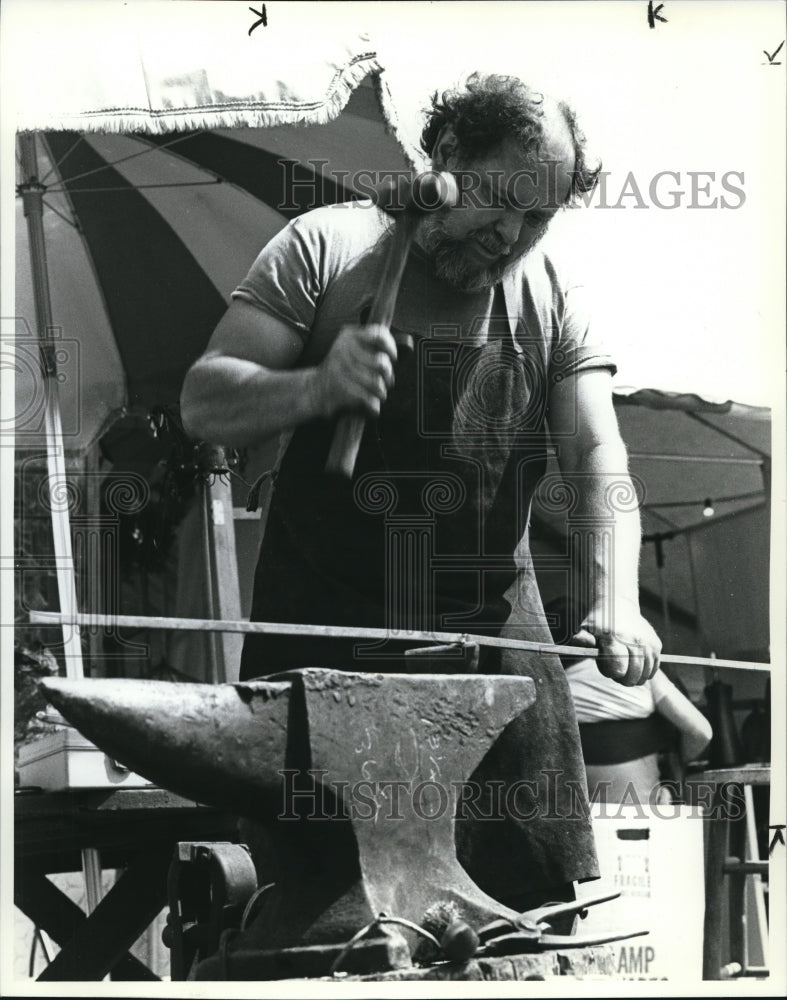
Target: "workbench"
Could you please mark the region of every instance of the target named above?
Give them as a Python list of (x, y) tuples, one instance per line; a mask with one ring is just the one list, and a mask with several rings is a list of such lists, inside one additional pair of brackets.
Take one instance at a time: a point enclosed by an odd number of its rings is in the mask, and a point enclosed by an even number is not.
[[(236, 817), (156, 788), (114, 790), (100, 789), (62, 791), (18, 790), (15, 796), (15, 860), (14, 899), (17, 907), (60, 946), (61, 951), (39, 976), (39, 981), (99, 981), (109, 974), (117, 980), (155, 980), (159, 977), (127, 951), (166, 905), (167, 873), (177, 841), (238, 841)], [(122, 875), (89, 916), (45, 876), (58, 872), (81, 871), (81, 849), (98, 849), (103, 869), (123, 869)]]

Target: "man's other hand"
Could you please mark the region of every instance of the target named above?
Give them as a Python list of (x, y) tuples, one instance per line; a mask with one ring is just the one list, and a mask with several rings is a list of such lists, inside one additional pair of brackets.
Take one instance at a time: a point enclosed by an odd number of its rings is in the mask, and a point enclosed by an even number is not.
[(348, 326), (343, 327), (326, 356), (317, 368), (315, 382), (319, 410), (326, 418), (345, 411), (364, 411), (373, 418), (379, 416), (381, 406), (394, 382), (393, 366), (397, 356), (396, 342), (388, 329), (380, 325)]
[(593, 609), (583, 621), (578, 632), (571, 639), (571, 645), (594, 647), (598, 649), (597, 667), (602, 674), (626, 686), (643, 684), (658, 671), (662, 644), (652, 627), (642, 616), (635, 604), (621, 603), (610, 607)]

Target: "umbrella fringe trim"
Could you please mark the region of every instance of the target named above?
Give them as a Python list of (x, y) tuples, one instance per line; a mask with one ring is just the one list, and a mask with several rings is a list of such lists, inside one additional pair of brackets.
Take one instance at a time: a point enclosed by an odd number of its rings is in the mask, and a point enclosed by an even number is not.
[[(143, 131), (149, 134), (164, 134), (172, 131), (246, 127), (255, 128), (326, 124), (334, 120), (343, 110), (353, 92), (371, 72), (378, 81), (381, 68), (375, 53), (362, 53), (336, 71), (322, 100), (309, 102), (263, 101), (258, 108), (250, 101), (158, 110), (140, 107), (110, 108), (62, 116), (39, 122), (34, 128), (41, 130), (121, 133)], [(402, 146), (398, 123), (390, 95), (384, 98), (378, 86), (378, 93), (386, 122)], [(33, 131), (28, 125), (23, 131)]]
[(382, 111), (387, 130), (396, 140), (404, 154), (409, 166), (415, 170), (424, 170), (428, 165), (428, 159), (420, 148), (409, 140), (406, 131), (402, 129), (394, 101), (384, 75), (384, 70), (375, 73), (373, 78), (375, 93)]

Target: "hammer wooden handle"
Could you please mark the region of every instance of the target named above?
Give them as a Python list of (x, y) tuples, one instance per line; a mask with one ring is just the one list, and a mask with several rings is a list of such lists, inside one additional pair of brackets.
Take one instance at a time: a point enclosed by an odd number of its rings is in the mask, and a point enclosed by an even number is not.
[(366, 422), (365, 418), (362, 414), (348, 413), (339, 418), (326, 463), (326, 471), (333, 474), (339, 474), (349, 479), (352, 477)]
[[(367, 324), (389, 327), (392, 321), (398, 292), (410, 247), (418, 224), (418, 215), (406, 213), (395, 222), (391, 244), (375, 296), (372, 302)], [(352, 478), (358, 453), (367, 418), (361, 413), (346, 413), (339, 418), (326, 463), (326, 471)]]
[[(379, 207), (389, 212), (397, 211), (398, 216), (393, 232), (392, 240), (367, 322), (371, 325), (380, 325), (390, 328), (393, 317), (398, 292), (410, 247), (423, 212), (457, 204), (459, 192), (455, 178), (448, 172), (426, 171), (412, 179), (403, 205), (398, 198), (403, 193), (395, 182), (384, 185), (378, 190), (376, 201)], [(326, 464), (326, 470), (351, 479), (364, 430), (366, 418), (362, 414), (348, 413), (339, 419)]]

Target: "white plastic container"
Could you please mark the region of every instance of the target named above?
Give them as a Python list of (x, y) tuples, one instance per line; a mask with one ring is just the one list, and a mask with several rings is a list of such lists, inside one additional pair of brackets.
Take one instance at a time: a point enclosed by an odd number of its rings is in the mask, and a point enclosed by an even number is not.
[(587, 918), (578, 922), (577, 933), (582, 934), (602, 929), (619, 931), (648, 930), (650, 934), (614, 944), (616, 976), (621, 979), (640, 980), (664, 980), (702, 983), (704, 900), (703, 812), (695, 807), (672, 805), (656, 806), (594, 803), (591, 812), (602, 879), (576, 886), (579, 898), (620, 891), (620, 898), (589, 908)]
[(19, 749), (19, 773), (21, 786), (36, 786), (48, 791), (93, 788), (136, 788), (150, 786), (151, 782), (114, 761), (74, 729), (63, 729), (47, 735)]

